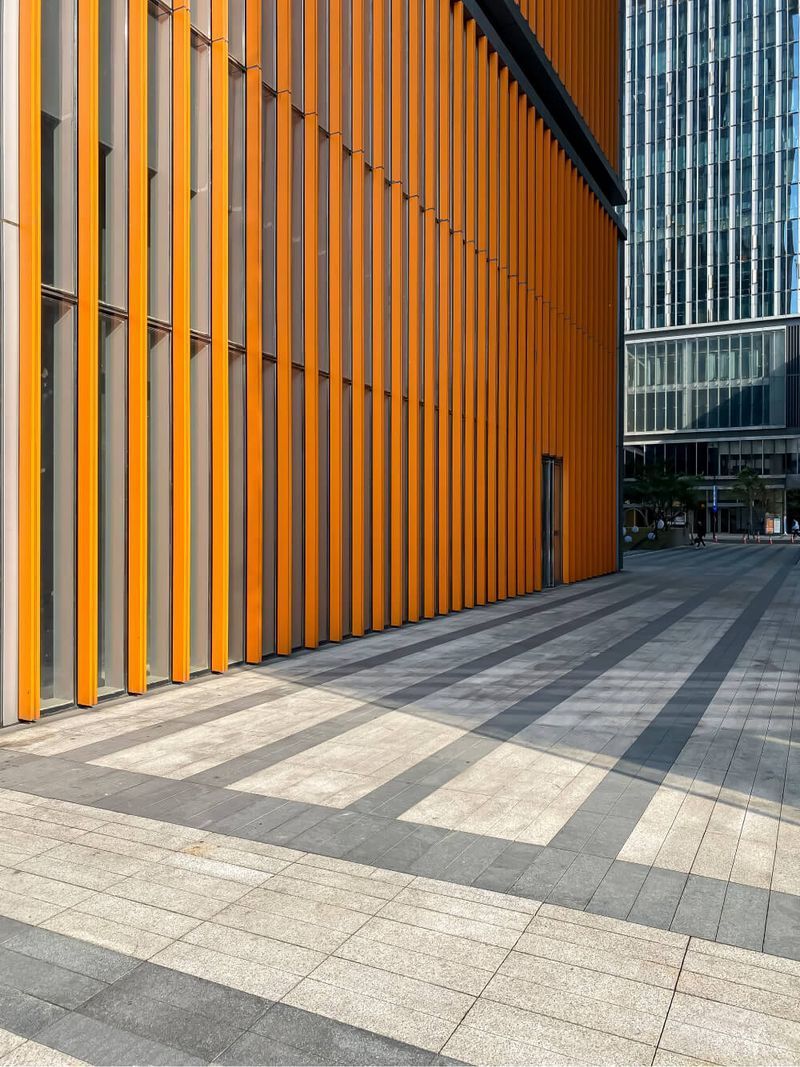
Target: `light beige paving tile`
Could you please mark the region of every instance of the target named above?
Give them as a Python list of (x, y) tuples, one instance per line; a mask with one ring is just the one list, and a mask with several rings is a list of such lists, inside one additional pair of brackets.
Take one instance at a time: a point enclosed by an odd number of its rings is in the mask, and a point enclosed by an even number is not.
[(60, 844), (60, 839), (46, 835), (42, 832), (33, 833), (29, 831), (24, 831), (4, 828), (0, 822), (0, 853), (8, 849), (24, 855), (37, 855), (52, 850)]
[(65, 908), (72, 906), (92, 896), (92, 890), (44, 876), (24, 871), (12, 870), (0, 872), (0, 897), (7, 892), (11, 892), (22, 897), (29, 897)]
[(650, 1063), (655, 1050), (654, 1046), (594, 1030), (530, 1011), (486, 999), (481, 997), (465, 1017), (465, 1024), (493, 1034), (547, 1049), (555, 1053), (571, 1057), (573, 1061), (600, 1064), (637, 1064)]
[(707, 830), (701, 842), (691, 868), (692, 873), (697, 875), (725, 880), (729, 880), (738, 845), (738, 834), (732, 833), (720, 833)]
[(536, 983), (499, 973), (494, 976), (482, 994), (484, 998), (582, 1026), (655, 1046), (662, 1029), (666, 1015), (666, 1008), (659, 1014), (643, 1011), (627, 1006), (623, 1007), (585, 994), (572, 994), (561, 988), (554, 989), (546, 984)]
[(310, 864), (304, 861), (292, 865), (283, 872), (288, 877), (331, 887), (358, 894), (374, 897), (385, 900), (391, 900), (396, 896), (400, 888), (397, 884), (383, 879), (331, 869)]
[(107, 895), (133, 901), (199, 920), (210, 919), (225, 907), (227, 902), (192, 892), (184, 888), (168, 887), (141, 877), (128, 879), (118, 882), (108, 890)]
[(264, 888), (251, 891), (240, 903), (246, 907), (295, 919), (305, 921), (349, 935), (360, 929), (369, 918), (370, 913), (315, 899), (314, 895), (302, 893), (292, 894), (289, 886), (281, 885), (281, 892), (272, 892), (272, 879)]
[[(624, 958), (649, 961), (678, 968), (682, 963), (686, 942), (671, 943), (635, 935), (639, 927), (632, 925), (630, 934), (551, 918), (541, 912), (530, 920), (528, 934), (569, 942), (578, 946), (615, 954)], [(523, 942), (519, 946), (524, 952)]]
[(624, 920), (615, 919), (597, 914), (550, 904), (542, 904), (537, 914), (542, 919), (547, 918), (595, 930), (651, 942), (675, 949), (682, 954), (689, 942), (689, 938), (685, 935), (663, 930)]
[(659, 1047), (666, 1053), (676, 1053), (712, 1063), (734, 1067), (762, 1067), (766, 1065), (785, 1065), (789, 1067), (797, 1067), (797, 1053), (757, 1043), (744, 1034), (734, 1036), (714, 1031), (698, 1025), (682, 1023), (668, 1017)]
[(736, 1036), (744, 1033), (749, 1039), (765, 1045), (794, 1052), (800, 1060), (800, 1023), (792, 1019), (780, 1017), (698, 996), (692, 996), (677, 991), (670, 1009), (670, 1018), (676, 1022), (704, 1027), (718, 1033)]
[(268, 999), (279, 1000), (300, 980), (298, 976), (278, 969), (256, 960), (246, 959), (198, 945), (180, 941), (170, 945), (151, 958), (155, 964), (224, 985)]
[(765, 990), (694, 972), (684, 970), (679, 978), (677, 989), (682, 994), (750, 1010), (761, 1014), (770, 1015), (800, 1023), (800, 986), (794, 982), (794, 994), (778, 994), (773, 990)]
[(494, 974), (507, 954), (507, 949), (486, 944), (450, 933), (411, 926), (405, 922), (393, 921), (377, 915), (368, 921), (359, 931), (359, 936), (403, 948), (411, 949), (427, 955), (466, 966), (472, 966)]
[(587, 764), (564, 788), (560, 793), (541, 814), (537, 815), (528, 827), (517, 835), (517, 840), (544, 845), (548, 844), (606, 776), (607, 768)]
[(501, 965), (498, 973), (563, 992), (571, 996), (594, 998), (608, 1004), (664, 1018), (672, 998), (672, 989), (652, 984), (645, 980), (635, 980), (601, 972), (597, 970), (513, 950)]
[(129, 925), (74, 910), (58, 914), (40, 925), (44, 928), (75, 938), (86, 941), (141, 959), (148, 959), (171, 943), (171, 938)]
[(35, 821), (47, 824), (58, 824), (84, 831), (96, 829), (105, 822), (105, 818), (89, 809), (82, 809), (56, 801), (49, 802), (26, 794), (18, 794), (12, 797), (6, 796), (0, 799), (0, 810), (8, 811)]
[(338, 957), (411, 978), (424, 977), (425, 981), (464, 993), (477, 995), (484, 989), (492, 974), (491, 970), (479, 968), (473, 965), (463, 965), (418, 951), (363, 937), (357, 934), (348, 939), (335, 953)]
[(198, 925), (199, 919), (129, 899), (97, 893), (74, 907), (75, 911), (131, 926), (172, 939), (180, 938)]
[(422, 1048), (438, 1052), (453, 1032), (455, 1025), (430, 1014), (415, 1010), (378, 997), (379, 989), (371, 996), (307, 978), (294, 987), (284, 998), (285, 1003)]
[(743, 988), (748, 991), (752, 989), (757, 993), (762, 991), (780, 998), (784, 996), (793, 997), (800, 986), (800, 977), (770, 966), (775, 957), (752, 953), (754, 959), (749, 962), (709, 954), (690, 947), (684, 961), (682, 977), (694, 974), (720, 980)]
[(191, 931), (182, 939), (187, 942), (248, 960), (264, 964), (276, 969), (300, 976), (309, 975), (325, 958), (324, 953), (239, 929), (214, 923), (206, 922)]
[(14, 1049), (25, 1043), (26, 1039), (21, 1036), (6, 1030), (0, 1028), (0, 1058), (6, 1056)]
[(308, 854), (302, 851), (260, 841), (239, 838), (234, 834), (208, 833), (205, 840), (208, 845), (215, 845), (225, 848), (240, 848), (247, 853), (274, 859), (288, 864), (303, 860), (308, 861)]
[(183, 876), (192, 878), (197, 874), (228, 881), (237, 882), (245, 886), (256, 887), (265, 883), (271, 875), (262, 871), (216, 860), (205, 856), (200, 846), (190, 851), (167, 852), (165, 857), (161, 862), (165, 865), (184, 872)]
[(363, 877), (398, 885), (404, 885), (412, 882), (414, 876), (361, 864), (335, 857), (331, 857), (310, 853), (303, 856), (304, 865), (345, 874), (350, 874), (356, 877)]
[(492, 946), (509, 949), (516, 943), (520, 932), (491, 924), (414, 906), (392, 902), (387, 903), (380, 913), (380, 917), (401, 922), (413, 927), (446, 933)]
[(376, 914), (386, 903), (385, 898), (328, 885), (305, 879), (301, 880), (293, 877), (288, 873), (274, 876), (267, 881), (260, 890), (253, 891), (256, 895), (262, 892), (273, 894), (279, 893), (303, 900), (312, 901), (351, 911), (356, 911), (368, 915)]
[(755, 965), (773, 971), (777, 971), (789, 975), (800, 978), (800, 961), (753, 951), (693, 937), (689, 944), (689, 954), (696, 952), (719, 959), (737, 962), (747, 965)]
[(694, 1067), (710, 1062), (692, 1057), (661, 1049), (657, 1049), (653, 1063), (653, 1067)]
[(325, 953), (333, 952), (341, 946), (350, 934), (344, 932), (338, 932), (328, 927), (317, 925), (311, 922), (288, 917), (270, 910), (249, 908), (239, 903), (227, 907), (214, 916), (215, 923), (240, 929), (245, 931)]
[(38, 1043), (33, 1040), (22, 1040), (20, 1044), (5, 1056), (0, 1057), (0, 1066), (5, 1067), (81, 1067), (86, 1061), (78, 1059)]
[(488, 903), (472, 901), (438, 892), (429, 891), (412, 885), (401, 890), (395, 898), (395, 903), (442, 913), (485, 924), (498, 926), (508, 930), (521, 932), (527, 927), (531, 915), (522, 913), (506, 908), (500, 908)]
[(237, 847), (234, 843), (235, 839), (230, 839), (226, 845), (207, 841), (191, 848), (192, 853), (202, 855), (214, 861), (260, 872), (267, 874), (274, 874), (284, 870), (292, 863), (291, 859), (284, 858), (255, 851), (250, 851), (243, 842)]
[(172, 849), (179, 850), (191, 845), (200, 844), (207, 837), (203, 832), (192, 828), (187, 828), (159, 821), (148, 821), (143, 825), (135, 823), (111, 821), (98, 828), (96, 832), (104, 837), (112, 837), (156, 846), (161, 849)]
[(652, 865), (681, 806), (686, 794), (686, 784), (682, 789), (678, 786), (674, 775), (668, 775), (664, 782), (659, 788), (617, 857), (620, 860)]
[(17, 865), (19, 870), (71, 885), (93, 890), (103, 890), (126, 877), (117, 871), (111, 871), (79, 862), (73, 862), (63, 859), (53, 858), (50, 853), (29, 858)]
[(571, 1064), (576, 1061), (571, 1055), (560, 1055), (549, 1050), (462, 1024), (441, 1051), (443, 1055), (468, 1063), (485, 1064), (491, 1067), (504, 1067), (510, 1065), (521, 1067), (548, 1067), (553, 1064)]
[(251, 891), (251, 887), (243, 882), (203, 874), (193, 871), (187, 875), (186, 871), (175, 866), (162, 864), (149, 864), (142, 867), (139, 878), (162, 887), (181, 890), (190, 885), (192, 893), (223, 903), (230, 903), (241, 898)]
[(455, 1023), (459, 1023), (474, 1001), (474, 997), (427, 981), (427, 975), (423, 971), (416, 977), (410, 977), (342, 958), (329, 957), (313, 973), (313, 980), (327, 983), (346, 990), (371, 996), (378, 996), (383, 1000)]
[(63, 861), (67, 864), (97, 868), (109, 874), (115, 874), (121, 877), (128, 876), (133, 876), (139, 873), (143, 867), (143, 860), (92, 847), (77, 843), (61, 844), (49, 852), (47, 857), (52, 861)]
[(66, 905), (53, 903), (10, 891), (5, 889), (0, 895), (0, 915), (33, 925), (38, 925), (63, 911)]
[(541, 902), (530, 899), (492, 891), (472, 886), (467, 886), (418, 876), (413, 879), (412, 888), (453, 897), (462, 900), (517, 912), (529, 916), (536, 914), (541, 906)]
[(527, 931), (520, 939), (516, 946), (517, 951), (567, 964), (596, 970), (603, 974), (614, 975), (671, 989), (675, 986), (679, 971), (677, 967), (654, 962), (650, 960), (621, 955), (616, 951), (601, 950), (595, 946), (568, 941)]

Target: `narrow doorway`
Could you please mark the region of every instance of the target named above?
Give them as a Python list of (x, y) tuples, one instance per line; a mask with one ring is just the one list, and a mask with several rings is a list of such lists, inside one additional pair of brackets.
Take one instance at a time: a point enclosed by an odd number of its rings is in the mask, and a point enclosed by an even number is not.
[(542, 508), (542, 583), (544, 588), (551, 588), (562, 583), (562, 462), (561, 458), (547, 456), (543, 458), (542, 487), (543, 491)]

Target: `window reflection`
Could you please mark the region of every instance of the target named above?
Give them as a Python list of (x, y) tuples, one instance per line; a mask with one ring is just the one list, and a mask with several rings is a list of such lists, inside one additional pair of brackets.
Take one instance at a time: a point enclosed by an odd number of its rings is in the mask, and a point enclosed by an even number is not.
[(245, 340), (245, 110), (245, 73), (232, 63), (229, 74), (228, 156), (229, 166), (229, 229), (228, 233), (229, 249), (229, 337), (233, 341), (243, 345)]
[(245, 360), (244, 353), (232, 350), (229, 357), (229, 623), (228, 646), (229, 663), (238, 662), (244, 660), (245, 650), (244, 620), (245, 616), (245, 566), (246, 522), (245, 499), (245, 452), (246, 444), (245, 421)]
[(45, 708), (73, 702), (75, 689), (75, 536), (76, 448), (75, 313), (72, 306), (45, 297), (42, 303), (41, 483), (41, 705)]
[(149, 333), (148, 388), (148, 592), (147, 641), (148, 679), (153, 682), (170, 678), (171, 618), (171, 570), (170, 559), (171, 537), (171, 379), (170, 336), (166, 331), (151, 329)]
[(41, 94), (41, 216), (42, 282), (68, 292), (75, 292), (75, 204), (76, 200), (75, 87), (74, 0), (43, 0), (41, 15), (41, 51), (42, 71)]
[(171, 151), (170, 19), (151, 2), (148, 15), (148, 314), (164, 322), (170, 321), (171, 315), (170, 259)]
[(208, 669), (210, 661), (209, 651), (210, 633), (210, 515), (211, 503), (210, 480), (211, 475), (210, 456), (211, 425), (210, 382), (210, 345), (193, 340), (190, 367), (191, 415), (191, 615), (190, 663), (192, 671)]
[(123, 309), (127, 304), (126, 274), (127, 248), (127, 178), (126, 4), (125, 0), (103, 0), (99, 7), (99, 293), (101, 300)]
[(190, 182), (191, 210), (191, 324), (193, 330), (207, 335), (210, 330), (210, 174), (211, 155), (210, 132), (210, 50), (208, 44), (193, 34), (191, 60), (191, 159)]
[(126, 685), (126, 496), (127, 476), (126, 417), (127, 400), (126, 393), (126, 325), (123, 320), (105, 315), (100, 315), (99, 358), (98, 544), (98, 693), (104, 695), (124, 689)]

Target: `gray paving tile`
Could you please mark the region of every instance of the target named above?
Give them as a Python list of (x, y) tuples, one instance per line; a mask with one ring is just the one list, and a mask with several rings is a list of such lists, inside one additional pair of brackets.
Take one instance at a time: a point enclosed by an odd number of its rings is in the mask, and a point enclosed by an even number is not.
[(75, 1008), (105, 988), (105, 983), (79, 973), (0, 946), (0, 980), (2, 984), (50, 1003), (69, 1009)]
[(58, 933), (29, 926), (25, 931), (12, 937), (5, 942), (4, 948), (43, 961), (106, 983), (111, 983), (134, 969), (141, 962), (126, 955)]
[(205, 1060), (213, 1059), (242, 1035), (243, 1030), (229, 1022), (205, 1013), (201, 1002), (197, 1003), (195, 1011), (189, 1011), (161, 998), (157, 1000), (115, 985), (105, 989), (82, 1005), (80, 1013), (117, 1030), (124, 1031), (165, 1047), (177, 1049), (189, 1057)]
[(671, 926), (673, 931), (715, 941), (724, 903), (727, 883), (721, 880), (690, 874), (688, 878)]
[(686, 874), (664, 869), (652, 868), (648, 874), (627, 917), (630, 921), (663, 929), (669, 930), (671, 925), (687, 880)]
[(431, 1052), (285, 1004), (277, 1004), (253, 1027), (257, 1032), (285, 1044), (291, 1044), (309, 1053), (319, 1056), (322, 1062), (357, 1064), (429, 1064), (432, 1058)]
[(564, 876), (551, 891), (547, 898), (547, 902), (569, 907), (583, 909), (592, 898), (611, 865), (612, 859), (584, 854), (579, 854), (569, 868)]
[(0, 945), (17, 935), (25, 933), (31, 928), (28, 924), (2, 916), (0, 916)]
[(116, 983), (113, 988), (134, 996), (145, 996), (154, 1000), (162, 1000), (190, 1012), (198, 1012), (210, 1019), (229, 1022), (232, 1026), (242, 1029), (249, 1029), (271, 1006), (272, 1002), (236, 989), (164, 967), (144, 962)]
[(622, 919), (626, 918), (633, 906), (650, 868), (646, 866), (617, 860), (613, 862), (584, 910), (612, 918)]
[(290, 1064), (294, 1067), (315, 1067), (333, 1062), (318, 1055), (276, 1041), (267, 1035), (247, 1031), (218, 1056), (212, 1062), (233, 1067), (285, 1067)]
[(440, 827), (424, 826), (414, 828), (414, 824), (409, 823), (412, 832), (405, 836), (396, 844), (378, 856), (374, 862), (378, 865), (393, 870), (406, 871), (435, 845), (449, 835), (449, 831)]
[(0, 1029), (7, 1030), (24, 1037), (32, 1038), (49, 1025), (67, 1015), (66, 1009), (4, 984), (0, 984)]
[(761, 950), (763, 946), (769, 900), (769, 894), (767, 890), (732, 883), (728, 883), (717, 933), (717, 939), (723, 943), (756, 950)]
[(800, 960), (800, 898), (795, 896), (780, 892), (772, 892), (770, 896), (763, 947), (765, 952), (771, 953)]
[(202, 1064), (203, 1059), (188, 1056), (176, 1048), (156, 1042), (75, 1012), (65, 1016), (48, 1026), (37, 1035), (37, 1041), (72, 1056), (103, 1067), (127, 1067), (131, 1065), (169, 1065)]
[(577, 853), (548, 846), (543, 848), (533, 862), (514, 884), (513, 889), (515, 894), (539, 900), (546, 900), (554, 888), (561, 880), (576, 858)]

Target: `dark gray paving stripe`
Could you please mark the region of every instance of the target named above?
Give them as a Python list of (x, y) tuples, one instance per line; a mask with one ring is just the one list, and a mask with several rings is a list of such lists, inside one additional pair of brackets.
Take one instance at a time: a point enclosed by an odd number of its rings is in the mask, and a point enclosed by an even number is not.
[[(179, 718), (168, 717), (161, 721), (67, 750), (70, 759), (88, 762), (142, 744), (179, 733), (251, 708), (269, 705), (302, 690), (320, 686), (438, 647), (545, 612), (555, 610), (564, 605), (583, 600), (614, 589), (614, 583), (599, 581), (599, 585), (592, 583), (573, 595), (554, 598), (545, 593), (530, 594), (521, 599), (529, 600), (535, 597), (536, 603), (521, 610), (499, 614), (457, 629), (445, 629), (430, 637), (319, 671), (307, 676), (285, 681), (268, 689), (264, 689), (197, 710)], [(485, 605), (472, 610), (485, 614), (495, 605)], [(435, 625), (444, 619), (425, 620), (424, 625)], [(227, 777), (226, 783), (236, 779)]]
[[(103, 769), (85, 765), (68, 765), (54, 756), (7, 762), (0, 772), (0, 786), (39, 795), (83, 803), (98, 810), (119, 811), (224, 834), (245, 847), (248, 840), (277, 844), (390, 869), (568, 906), (615, 918), (627, 918), (705, 938), (715, 920), (719, 923), (714, 940), (800, 960), (800, 898), (716, 879), (703, 879), (703, 902), (698, 902), (698, 887), (686, 875), (608, 858), (588, 862), (576, 851), (488, 837), (374, 815), (364, 815), (358, 823), (344, 817), (356, 814), (331, 808), (251, 795), (238, 818), (227, 811), (230, 800), (244, 796), (231, 790), (209, 790), (191, 783), (126, 774), (130, 787), (109, 795), (102, 790)], [(24, 952), (104, 981), (112, 981), (128, 972), (127, 957), (79, 941), (80, 953), (66, 936), (36, 928), (25, 938)], [(17, 953), (24, 950), (18, 938), (28, 933), (27, 925), (0, 917), (0, 945)], [(81, 770), (85, 783), (67, 775), (66, 770)], [(578, 860), (575, 882), (571, 883), (569, 871)], [(724, 895), (721, 915), (715, 916), (718, 900)]]
[(279, 1064), (428, 1065), (441, 1060), (435, 1053), (295, 1007), (261, 998), (234, 988), (151, 963), (74, 938), (19, 922), (0, 919), (0, 1028), (93, 1064), (182, 1064), (214, 1062), (228, 1064)]
[[(581, 663), (553, 682), (527, 695), (464, 735), (353, 803), (352, 810), (377, 813), (389, 817), (399, 817), (462, 772), (470, 765), (513, 737), (645, 645), (707, 601), (733, 580), (733, 575), (725, 583), (703, 589), (587, 661)], [(594, 617), (585, 615), (573, 629), (603, 617), (603, 613), (593, 613)], [(629, 603), (641, 602), (645, 595), (644, 591), (629, 599)]]
[[(642, 816), (705, 713), (795, 564), (793, 559), (779, 565), (774, 575), (748, 602), (738, 617), (723, 633), (684, 682), (621, 757), (617, 763), (551, 841), (551, 845), (604, 856), (609, 856), (609, 831), (615, 857), (627, 838), (624, 823), (613, 822), (614, 817), (632, 821), (631, 831)], [(614, 798), (608, 815), (601, 814), (609, 798)]]
[[(249, 752), (191, 776), (186, 780), (225, 786), (275, 765), (294, 755), (326, 742), (387, 713), (419, 702), (439, 691), (469, 679), (535, 648), (540, 647), (593, 622), (611, 615), (640, 600), (653, 587), (647, 587), (632, 595), (525, 638), (510, 643), (471, 660), (459, 663), (424, 679), (420, 679), (371, 701), (367, 701), (340, 714), (283, 738), (253, 749)], [(582, 595), (559, 601), (558, 608), (586, 598)]]

